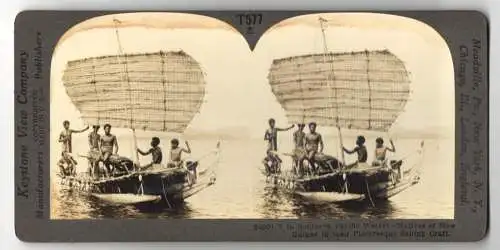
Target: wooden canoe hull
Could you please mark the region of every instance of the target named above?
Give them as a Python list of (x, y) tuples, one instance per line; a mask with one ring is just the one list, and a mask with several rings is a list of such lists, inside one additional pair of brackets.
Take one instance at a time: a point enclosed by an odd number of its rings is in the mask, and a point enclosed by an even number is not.
[[(293, 175), (275, 174), (267, 175), (268, 182), (281, 187), (293, 193), (306, 200), (313, 202), (339, 203), (351, 201), (362, 201), (368, 199), (387, 199), (396, 195), (419, 183), (419, 174), (412, 169), (405, 171), (402, 178), (398, 179), (397, 170), (380, 167), (372, 167), (367, 165), (361, 167), (341, 170), (327, 174), (302, 178), (294, 178)], [(400, 161), (398, 167), (401, 167), (403, 161)]]

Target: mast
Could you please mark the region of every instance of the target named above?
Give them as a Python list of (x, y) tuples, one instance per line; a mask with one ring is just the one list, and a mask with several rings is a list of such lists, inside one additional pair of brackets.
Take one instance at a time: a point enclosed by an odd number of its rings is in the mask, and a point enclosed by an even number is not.
[[(138, 147), (137, 142), (137, 138), (134, 126), (133, 125), (133, 120), (132, 99), (132, 95), (131, 86), (128, 75), (128, 70), (127, 61), (125, 61), (124, 66), (125, 76), (125, 80), (128, 84), (129, 88), (129, 99), (130, 121), (130, 128), (131, 126), (133, 136), (134, 144), (135, 161), (138, 165), (139, 160)], [(118, 31), (118, 24), (122, 23), (118, 19), (114, 18), (113, 17), (113, 19), (118, 46), (119, 54), (117, 58), (118, 58), (119, 61), (120, 55), (124, 54)]]
[[(340, 153), (342, 158), (342, 163), (345, 167), (345, 156), (343, 148), (343, 142), (341, 130), (339, 123), (338, 105), (339, 104), (335, 105), (336, 111), (336, 126), (338, 131), (340, 148)], [(329, 53), (327, 45), (324, 23), (328, 21), (320, 16), (319, 19), (322, 34), (324, 49), (324, 53), (323, 58), (325, 63), (326, 61), (326, 55)], [(333, 97), (331, 93), (332, 91), (332, 86), (331, 86), (329, 77), (327, 77), (327, 83), (329, 87), (330, 100), (334, 98)], [(333, 75), (334, 70), (333, 67), (333, 63), (330, 63), (330, 70)], [(338, 90), (334, 89), (335, 93), (335, 97), (337, 97), (337, 91)]]

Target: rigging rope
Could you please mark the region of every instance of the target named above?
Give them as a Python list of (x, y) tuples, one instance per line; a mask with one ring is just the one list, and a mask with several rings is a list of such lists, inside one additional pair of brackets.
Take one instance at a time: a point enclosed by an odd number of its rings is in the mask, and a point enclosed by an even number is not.
[(100, 122), (100, 107), (101, 109), (99, 94), (97, 89), (97, 85), (95, 71), (95, 58), (93, 58), (92, 61), (92, 79), (91, 81), (94, 86), (94, 90), (97, 97), (97, 124), (101, 123)]
[(167, 181), (162, 178), (161, 180), (163, 193), (164, 195), (164, 197), (168, 207), (170, 208), (172, 207), (168, 199), (167, 194), (164, 183), (165, 181)]
[(372, 116), (371, 118), (372, 112), (372, 104), (371, 87), (369, 69), (369, 64), (370, 60), (369, 58), (369, 54), (368, 50), (365, 50), (366, 58), (366, 68), (368, 89), (368, 101), (369, 105), (368, 120), (368, 129), (371, 129), (371, 122)]
[(366, 176), (365, 178), (365, 182), (368, 196), (372, 206), (375, 207), (375, 204), (371, 196), (371, 194), (368, 183), (366, 179)]
[(298, 80), (300, 90), (301, 98), (302, 117), (302, 124), (306, 123), (305, 122), (305, 117), (306, 111), (304, 103), (304, 93), (302, 81), (300, 72), (301, 72), (299, 68), (301, 64), (297, 63), (297, 70), (299, 79)]
[(117, 59), (121, 64), (120, 58), (121, 54), (125, 56), (124, 70), (125, 80), (127, 82), (129, 89), (129, 100), (130, 120), (130, 128), (131, 128), (133, 132), (134, 146), (134, 150), (136, 158), (136, 162), (138, 165), (139, 159), (139, 154), (137, 150), (138, 146), (137, 145), (137, 138), (135, 133), (135, 129), (133, 125), (133, 119), (132, 98), (132, 90), (131, 85), (128, 74), (128, 62), (127, 55), (123, 53), (123, 49), (120, 38), (118, 28), (118, 24), (122, 23), (118, 19), (114, 18), (113, 19), (118, 46), (119, 55), (118, 53), (117, 58)]

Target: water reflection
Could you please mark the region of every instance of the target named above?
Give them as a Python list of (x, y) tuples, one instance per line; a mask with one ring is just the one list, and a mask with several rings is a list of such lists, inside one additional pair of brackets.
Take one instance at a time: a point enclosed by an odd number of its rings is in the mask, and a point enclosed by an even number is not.
[(60, 219), (80, 219), (91, 218), (95, 219), (140, 218), (144, 219), (151, 218), (191, 218), (192, 210), (187, 203), (183, 203), (175, 204), (175, 207), (169, 208), (159, 204), (145, 204), (132, 206), (128, 205), (120, 205), (104, 203), (98, 199), (85, 193), (75, 191), (68, 189), (58, 190), (59, 207), (55, 209), (58, 209)]
[[(321, 204), (308, 202), (295, 195), (275, 187), (266, 187), (262, 195), (262, 203), (259, 210), (265, 218), (310, 218), (323, 219), (336, 218), (340, 219), (359, 218), (371, 218), (384, 219), (391, 218), (398, 214), (399, 210), (395, 204), (389, 200), (378, 200), (374, 205), (370, 201), (362, 202), (348, 202), (336, 204), (328, 203)], [(285, 214), (290, 214), (290, 216), (284, 217)]]
[(264, 218), (283, 218), (290, 206), (289, 201), (291, 195), (287, 193), (283, 192), (276, 187), (270, 185), (265, 187), (262, 196), (263, 201), (261, 206), (259, 210), (261, 214), (262, 214)]

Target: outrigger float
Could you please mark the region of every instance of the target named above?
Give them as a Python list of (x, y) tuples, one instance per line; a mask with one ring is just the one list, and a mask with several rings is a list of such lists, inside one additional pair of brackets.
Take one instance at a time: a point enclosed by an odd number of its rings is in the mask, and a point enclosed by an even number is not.
[[(289, 121), (294, 124), (314, 122), (321, 126), (337, 128), (341, 155), (341, 160), (333, 156), (318, 154), (316, 158), (319, 171), (313, 175), (282, 171), (279, 161), (268, 161), (264, 173), (267, 177), (267, 181), (284, 188), (305, 199), (315, 202), (325, 202), (370, 201), (373, 205), (377, 199), (387, 199), (420, 182), (420, 173), (424, 152), (424, 142), (422, 141), (415, 151), (404, 157), (373, 166), (367, 163), (345, 164), (341, 129), (387, 133), (405, 107), (410, 94), (410, 82), (408, 73), (403, 62), (388, 50), (370, 50), (339, 53), (328, 52), (324, 25), (328, 21), (320, 17), (319, 21), (323, 37), (324, 53), (303, 55), (273, 60), (268, 78), (273, 92), (284, 110)], [(274, 152), (274, 154), (293, 157), (293, 154)], [(304, 167), (309, 164), (305, 160)], [(413, 161), (408, 161), (411, 156)], [(291, 169), (296, 169), (295, 164)]]
[[(123, 156), (112, 155), (111, 162), (114, 170), (112, 174), (106, 177), (84, 174), (74, 176), (60, 175), (62, 184), (66, 187), (85, 192), (105, 202), (116, 204), (128, 204), (159, 203), (171, 206), (196, 194), (214, 184), (216, 179), (215, 171), (220, 155), (220, 144), (197, 160), (185, 160), (179, 168), (168, 168), (163, 165), (154, 165), (146, 170), (141, 170), (138, 161), (136, 128), (147, 131), (175, 133), (182, 134), (202, 105), (205, 92), (204, 74), (199, 64), (190, 56), (182, 51), (159, 52), (142, 54), (123, 54), (117, 25), (115, 27), (119, 53), (114, 55), (87, 58), (68, 62), (63, 77), (63, 83), (72, 102), (80, 112), (84, 121), (88, 124), (110, 124), (115, 128), (124, 128), (131, 129), (134, 142), (135, 161)], [(89, 163), (96, 160), (89, 151), (89, 155), (79, 155), (88, 159)], [(201, 160), (213, 155), (213, 160), (207, 163)], [(115, 25), (120, 23), (117, 19)]]

